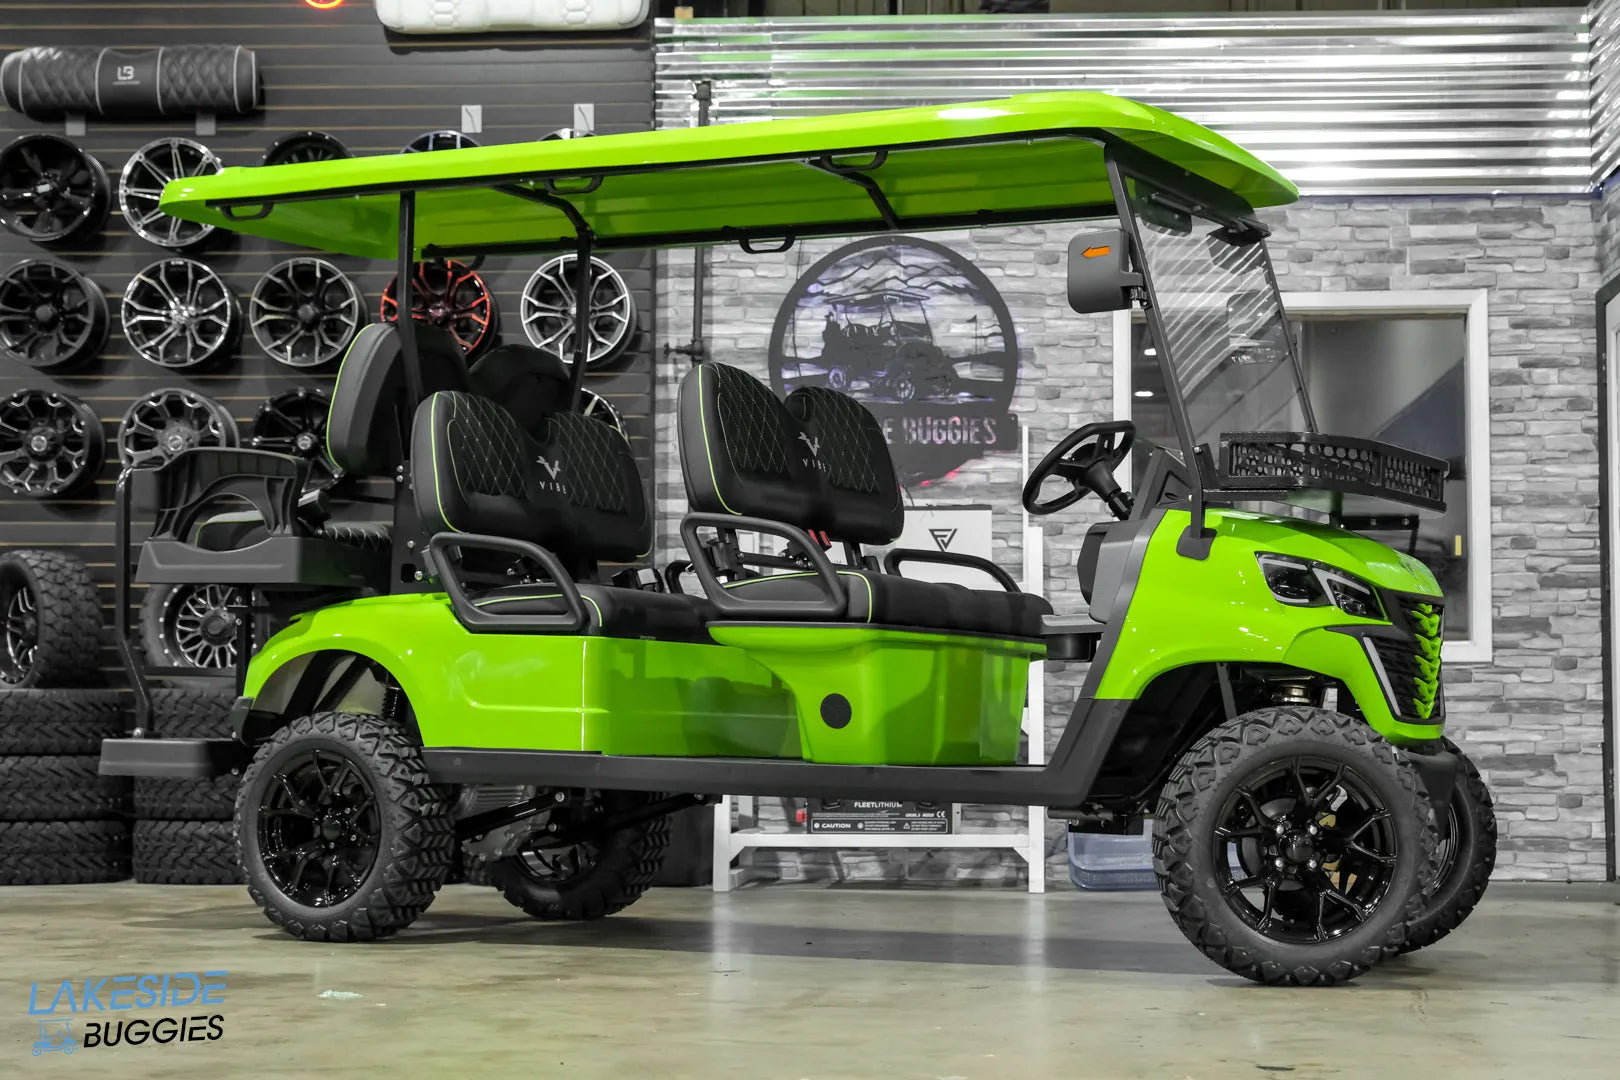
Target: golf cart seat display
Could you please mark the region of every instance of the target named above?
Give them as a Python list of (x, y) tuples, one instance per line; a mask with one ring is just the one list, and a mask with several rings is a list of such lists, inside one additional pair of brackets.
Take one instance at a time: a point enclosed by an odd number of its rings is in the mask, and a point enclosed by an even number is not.
[[(576, 416), (589, 355), (579, 334), (562, 394), (555, 368), (509, 353), (480, 391), (418, 322), (398, 326), (400, 380), (358, 432), (328, 425), (340, 466), (396, 478), (391, 564), (375, 595), (312, 596), (241, 668), (232, 740), (107, 739), (101, 767), (109, 775), (204, 776), (242, 767), (237, 829), (249, 891), (271, 921), (304, 940), (373, 940), (410, 925), (448, 877), (458, 838), (514, 903), (540, 918), (596, 918), (634, 901), (652, 877), (613, 853), (645, 850), (664, 813), (722, 794), (1044, 805), (1079, 831), (1132, 832), (1151, 816), (1160, 893), (1180, 930), (1212, 960), (1256, 982), (1341, 983), (1458, 925), (1484, 890), (1495, 837), (1488, 795), (1444, 729), (1442, 592), (1424, 563), (1334, 524), (1254, 512), (1235, 504), (1310, 496), (1331, 511), (1344, 493), (1424, 506), (1446, 463), (1317, 431), (1256, 211), (1295, 200), (1293, 185), (1228, 139), (1156, 108), (1079, 91), (897, 110), (227, 170), (168, 184), (161, 209), (188, 221), (396, 264), (399, 307), (411, 311), (414, 264), (495, 256), (574, 255), (576, 319), (589, 319), (591, 257), (619, 250), (722, 244), (775, 253), (809, 239), (1109, 219), (1115, 227), (1073, 239), (1066, 269), (1069, 306), (1086, 315), (1140, 307), (1155, 345), (1174, 437), (1151, 449), (1141, 489), (1126, 493), (1115, 479), (1136, 438), (1132, 422), (1097, 418), (1055, 441), (1024, 483), (1023, 510), (1046, 516), (1095, 495), (1115, 520), (1089, 537), (1077, 562), (1090, 610), (1056, 615), (990, 563), (973, 563), (1000, 591), (907, 581), (897, 571), (921, 552), (866, 553), (900, 535), (904, 511), (882, 430), (863, 408), (831, 387), (799, 388), (782, 401), (745, 373), (707, 362), (686, 375), (675, 420), (690, 509), (679, 530), (703, 597), (601, 584), (610, 560), (638, 558), (653, 532), (640, 479), (617, 430)], [(1091, 659), (1046, 765), (1013, 765), (1032, 659)], [(272, 481), (298, 464), (270, 456)], [(745, 551), (748, 533), (778, 549)], [(219, 450), (179, 456), (222, 463)]]

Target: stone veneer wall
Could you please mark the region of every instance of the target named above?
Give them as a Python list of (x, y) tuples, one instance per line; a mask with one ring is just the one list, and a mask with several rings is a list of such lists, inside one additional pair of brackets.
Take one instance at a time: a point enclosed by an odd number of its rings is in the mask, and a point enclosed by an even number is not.
[[(1486, 288), (1489, 292), (1494, 658), (1489, 665), (1451, 665), (1446, 676), (1452, 734), (1481, 766), (1496, 798), (1502, 833), (1498, 877), (1601, 880), (1605, 868), (1595, 312), (1601, 218), (1605, 247), (1620, 247), (1596, 199), (1575, 197), (1310, 199), (1265, 215), (1275, 229), (1271, 245), (1284, 291), (1361, 291)], [(1075, 315), (1062, 298), (1062, 253), (1076, 226), (988, 230), (934, 236), (978, 264), (1003, 294), (1018, 331), (1022, 367), (1013, 407), (1036, 455), (1073, 427), (1113, 414), (1111, 318)], [(706, 338), (712, 358), (764, 376), (768, 337), (778, 306), (800, 271), (838, 244), (822, 241), (782, 255), (752, 257), (730, 248), (711, 253)], [(751, 855), (754, 867), (789, 880), (824, 877), (1012, 881), (1022, 876), (1023, 862), (1010, 852), (770, 852)], [(1017, 507), (1022, 464), (1015, 448), (980, 458), (920, 494), (931, 501), (992, 503), (997, 559), (1016, 572), (1022, 563)], [(1072, 568), (1078, 541), (1099, 512), (1091, 500), (1086, 512), (1046, 520), (1047, 593), (1058, 612), (1082, 606)], [(659, 323), (669, 343), (691, 337), (691, 257), (678, 251), (660, 258)], [(680, 552), (674, 526), (686, 509), (671, 421), (656, 454), (661, 562)], [(1084, 674), (1085, 665), (1050, 663), (1046, 674), (1048, 745), (1056, 741)], [(655, 389), (659, 415), (672, 418), (684, 357), (661, 359)], [(1022, 809), (972, 808), (975, 827), (1022, 819)], [(1066, 882), (1066, 861), (1060, 852), (1048, 860), (1052, 883)], [(1061, 827), (1047, 827), (1052, 847), (1062, 842)]]

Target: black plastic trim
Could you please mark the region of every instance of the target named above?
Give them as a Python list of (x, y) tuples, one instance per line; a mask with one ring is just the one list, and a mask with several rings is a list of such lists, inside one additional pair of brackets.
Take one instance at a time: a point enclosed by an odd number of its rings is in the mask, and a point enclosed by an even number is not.
[(224, 775), (243, 768), (252, 760), (252, 750), (233, 739), (173, 739), (128, 738), (103, 740), (99, 768), (100, 775), (202, 779)]
[(988, 575), (1008, 593), (1017, 593), (1021, 591), (1016, 582), (1005, 569), (987, 559), (963, 553), (906, 548), (893, 548), (885, 554), (882, 563), (884, 573), (901, 576), (898, 569), (904, 562), (918, 562), (957, 566), (980, 571)]

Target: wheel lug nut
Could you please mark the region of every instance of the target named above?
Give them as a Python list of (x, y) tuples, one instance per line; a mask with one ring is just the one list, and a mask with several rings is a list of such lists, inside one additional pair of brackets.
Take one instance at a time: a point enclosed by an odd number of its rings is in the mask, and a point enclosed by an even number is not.
[(1307, 867), (1314, 870), (1318, 868), (1318, 861), (1313, 858), (1307, 861)]
[(1286, 830), (1286, 824), (1280, 821), (1275, 824), (1275, 833), (1280, 836), (1285, 834)]
[(1280, 870), (1285, 868), (1285, 861), (1281, 858), (1277, 858), (1274, 862), (1275, 867)]
[(1307, 827), (1307, 833), (1315, 837), (1319, 832), (1319, 828), (1314, 824), (1312, 824)]

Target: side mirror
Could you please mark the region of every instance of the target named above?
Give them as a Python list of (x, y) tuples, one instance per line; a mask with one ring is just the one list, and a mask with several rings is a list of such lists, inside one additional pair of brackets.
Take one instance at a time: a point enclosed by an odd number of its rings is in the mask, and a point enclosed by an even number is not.
[(1079, 235), (1070, 241), (1067, 262), (1067, 288), (1069, 305), (1078, 313), (1090, 314), (1131, 308), (1132, 290), (1142, 284), (1141, 274), (1131, 272), (1127, 238), (1121, 229), (1114, 229)]

